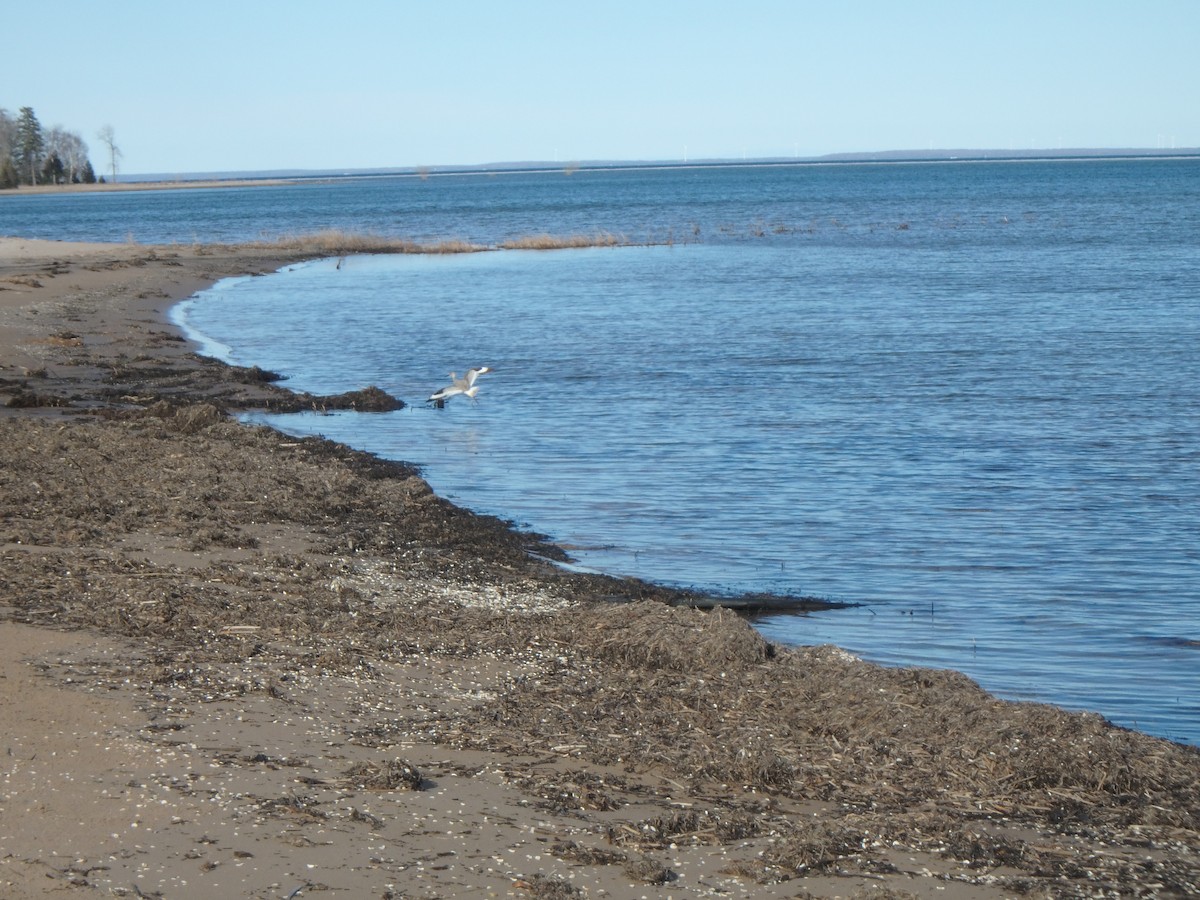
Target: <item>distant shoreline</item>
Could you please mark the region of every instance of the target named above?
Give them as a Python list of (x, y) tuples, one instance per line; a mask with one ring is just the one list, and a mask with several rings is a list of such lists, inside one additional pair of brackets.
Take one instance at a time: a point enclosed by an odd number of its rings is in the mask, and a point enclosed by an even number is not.
[(0, 189), (0, 196), (125, 191), (279, 186), (291, 184), (329, 182), (360, 178), (400, 177), (426, 179), (439, 176), (528, 174), (561, 172), (565, 175), (588, 172), (667, 169), (807, 167), (837, 165), (1034, 162), (1181, 160), (1200, 159), (1200, 148), (1163, 149), (1124, 149), (1081, 149), (1054, 151), (950, 150), (839, 153), (816, 157), (769, 157), (746, 159), (647, 160), (535, 161), (459, 165), (317, 170), (269, 170), (265, 171), (166, 175), (152, 174), (130, 175), (123, 181), (90, 184), (42, 185)]
[(287, 184), (295, 180), (287, 178), (225, 179), (213, 178), (191, 180), (153, 181), (153, 180), (97, 183), (89, 184), (39, 185), (0, 189), (0, 196), (11, 195), (30, 195), (152, 190), (272, 186)]

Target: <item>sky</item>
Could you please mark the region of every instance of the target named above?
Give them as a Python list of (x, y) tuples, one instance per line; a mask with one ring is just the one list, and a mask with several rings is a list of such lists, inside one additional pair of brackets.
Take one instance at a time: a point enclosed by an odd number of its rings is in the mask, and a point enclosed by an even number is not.
[(98, 131), (110, 124), (127, 174), (468, 165), (521, 161), (658, 160), (824, 155), (828, 153), (926, 149), (1158, 148), (1200, 146), (1200, 0), (743, 0), (650, 0), (589, 3), (458, 0), (454, 3), (285, 0), (112, 0), (58, 0), (52, 5), (9, 3), (0, 44), (0, 109), (33, 108), (43, 127), (59, 125), (83, 137), (98, 173), (109, 165)]

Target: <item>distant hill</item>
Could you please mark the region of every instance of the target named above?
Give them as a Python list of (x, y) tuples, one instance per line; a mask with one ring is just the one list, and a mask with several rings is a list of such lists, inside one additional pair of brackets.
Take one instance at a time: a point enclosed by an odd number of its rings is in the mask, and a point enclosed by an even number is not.
[(1051, 150), (1005, 150), (995, 149), (989, 150), (973, 149), (903, 150), (830, 154), (818, 158), (813, 161), (838, 162), (912, 161), (1068, 159), (1113, 158), (1181, 157), (1185, 158), (1200, 155), (1200, 148), (1147, 149), (1143, 148), (1070, 148)]

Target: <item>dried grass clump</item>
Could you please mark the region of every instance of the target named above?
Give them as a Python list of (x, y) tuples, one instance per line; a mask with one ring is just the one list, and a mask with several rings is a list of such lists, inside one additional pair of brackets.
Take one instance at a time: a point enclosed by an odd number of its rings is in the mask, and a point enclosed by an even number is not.
[(732, 612), (719, 608), (708, 611), (666, 606), (651, 600), (601, 609), (588, 623), (590, 627), (577, 636), (581, 648), (606, 661), (650, 670), (661, 669), (693, 672), (712, 672), (735, 671), (763, 663), (774, 655), (773, 647), (744, 620)]
[(215, 405), (208, 403), (199, 403), (174, 410), (169, 426), (172, 430), (185, 434), (195, 434), (225, 420), (225, 413)]
[(842, 859), (860, 854), (865, 848), (865, 838), (863, 832), (832, 823), (813, 822), (801, 825), (798, 831), (764, 853), (764, 862), (790, 876), (811, 872), (827, 871), (832, 868)]
[(736, 878), (761, 884), (767, 884), (781, 879), (778, 874), (773, 872), (761, 859), (754, 860), (736, 860), (732, 861), (720, 870), (722, 874), (731, 876)]
[(851, 900), (921, 900), (919, 895), (900, 889), (887, 886), (872, 885), (851, 895)]
[(341, 256), (355, 254), (380, 254), (387, 253), (406, 254), (478, 252), (489, 248), (462, 240), (453, 240), (424, 244), (407, 239), (333, 229), (298, 235), (281, 236), (273, 240), (257, 242), (248, 245), (258, 249), (276, 250), (323, 256)]
[(634, 882), (652, 885), (663, 885), (675, 880), (678, 876), (672, 870), (661, 863), (649, 858), (627, 862), (623, 869), (624, 873)]
[(995, 835), (991, 835), (973, 830), (952, 829), (946, 842), (945, 853), (952, 858), (965, 862), (970, 868), (977, 869), (993, 868), (1000, 864), (1020, 869), (1030, 853), (1026, 842)]
[(625, 236), (603, 231), (590, 234), (554, 235), (546, 233), (513, 238), (491, 246), (460, 239), (452, 239), (423, 243), (408, 239), (330, 229), (299, 235), (288, 235), (247, 245), (256, 249), (274, 250), (316, 256), (344, 256), (356, 254), (449, 254), (482, 252), (490, 250), (549, 250), (629, 246), (633, 243)]
[(304, 820), (318, 820), (322, 821), (328, 819), (328, 814), (319, 808), (319, 802), (308, 794), (293, 793), (286, 794), (282, 797), (261, 800), (259, 806), (262, 811), (269, 814), (285, 815)]
[(355, 410), (361, 412), (388, 412), (404, 408), (405, 403), (374, 385), (366, 388), (326, 397), (313, 398), (314, 402), (319, 403), (323, 410)]
[(254, 365), (249, 367), (237, 366), (227, 366), (223, 372), (229, 381), (245, 384), (255, 384), (259, 385), (270, 384), (283, 380), (285, 376), (281, 374)]
[(545, 876), (540, 873), (529, 877), (515, 880), (512, 886), (527, 895), (538, 900), (570, 900), (574, 898), (584, 896), (582, 891), (562, 878)]
[(400, 758), (377, 763), (365, 762), (353, 765), (346, 773), (347, 780), (360, 789), (390, 791), (418, 791), (423, 789), (425, 781), (421, 773), (415, 766)]
[(587, 846), (571, 840), (556, 842), (549, 851), (556, 857), (565, 861), (588, 865), (609, 865), (627, 862), (628, 856), (622, 852)]
[(743, 840), (761, 835), (773, 827), (764, 816), (741, 810), (716, 807), (711, 809), (685, 809), (647, 819), (634, 826), (626, 824), (608, 828), (607, 839), (616, 846), (655, 849), (675, 844), (711, 845)]
[[(704, 829), (707, 824), (706, 816), (694, 809), (687, 809), (652, 818), (641, 823), (635, 832), (627, 832), (641, 846), (664, 846), (692, 838)], [(622, 836), (618, 832), (612, 834), (613, 843), (622, 843)]]
[(508, 250), (546, 250), (625, 246), (631, 244), (627, 238), (607, 232), (598, 232), (590, 235), (582, 234), (559, 236), (547, 234), (531, 235), (500, 242), (498, 248)]
[(735, 747), (726, 746), (723, 742), (698, 742), (698, 746), (687, 764), (692, 777), (711, 780), (719, 783), (740, 785), (751, 789), (778, 792), (789, 792), (796, 785), (798, 770), (797, 765), (781, 752), (781, 747), (757, 734), (749, 733), (740, 736)]
[(83, 340), (76, 333), (69, 331), (61, 331), (44, 339), (32, 341), (35, 343), (40, 343), (58, 347), (71, 348), (78, 348), (83, 346)]
[(541, 807), (561, 812), (583, 810), (612, 811), (622, 806), (612, 795), (612, 786), (608, 785), (602, 777), (585, 771), (565, 772), (559, 777), (537, 775), (516, 779), (525, 790), (542, 798)]
[(444, 240), (428, 244), (415, 245), (415, 248), (405, 252), (427, 254), (451, 254), (483, 252), (491, 248), (463, 240)]
[(41, 394), (17, 388), (4, 405), (9, 408), (19, 409), (65, 407), (70, 405), (70, 400), (66, 398)]
[[(18, 275), (6, 277), (3, 281), (15, 285), (32, 288), (40, 288), (44, 285), (35, 276), (29, 275)], [(4, 287), (0, 284), (0, 289), (9, 289)]]

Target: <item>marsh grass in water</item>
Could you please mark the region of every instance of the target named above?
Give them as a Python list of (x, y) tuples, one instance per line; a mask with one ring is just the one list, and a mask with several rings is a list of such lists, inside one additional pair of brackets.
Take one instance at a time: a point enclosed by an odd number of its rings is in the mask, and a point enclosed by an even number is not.
[(500, 249), (533, 250), (576, 249), (603, 247), (631, 246), (635, 243), (625, 236), (605, 231), (560, 235), (546, 233), (529, 235), (488, 244), (459, 239), (424, 242), (364, 232), (329, 229), (307, 234), (281, 236), (270, 240), (250, 242), (247, 246), (263, 249), (277, 248), (282, 251), (309, 253), (322, 256), (338, 256), (354, 254), (449, 254), (474, 253)]
[(535, 250), (576, 249), (599, 247), (629, 246), (634, 243), (624, 236), (605, 232), (598, 232), (593, 234), (581, 234), (562, 236), (548, 234), (534, 235), (502, 242), (498, 245), (499, 249)]

